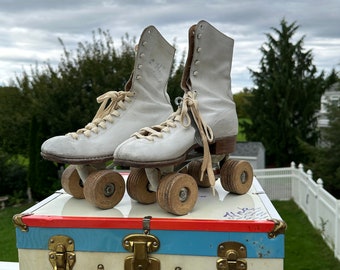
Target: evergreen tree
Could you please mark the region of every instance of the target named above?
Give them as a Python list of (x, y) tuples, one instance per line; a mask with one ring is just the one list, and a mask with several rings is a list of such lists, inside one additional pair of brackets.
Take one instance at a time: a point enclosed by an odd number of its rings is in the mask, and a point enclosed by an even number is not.
[(250, 90), (252, 94), (249, 98), (249, 102), (245, 105), (245, 110), (251, 121), (242, 123), (248, 141), (261, 141), (266, 149), (266, 164), (272, 166), (288, 166), (292, 160), (299, 162), (306, 162), (306, 157), (301, 146), (301, 141), (314, 146), (318, 139), (317, 124), (315, 112), (319, 109), (320, 98), (326, 87), (323, 72), (319, 74), (313, 62), (312, 52), (303, 48), (304, 36), (294, 42), (298, 26), (295, 22), (289, 25), (283, 18), (280, 24), (280, 29), (272, 28), (275, 34), (266, 34), (267, 40), (260, 50), (263, 55), (260, 61), (258, 71), (250, 70), (255, 87)]

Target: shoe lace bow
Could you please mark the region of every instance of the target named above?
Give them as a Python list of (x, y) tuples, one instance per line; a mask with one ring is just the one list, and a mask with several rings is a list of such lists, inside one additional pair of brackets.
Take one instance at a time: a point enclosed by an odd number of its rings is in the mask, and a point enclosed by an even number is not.
[(97, 98), (97, 102), (101, 104), (96, 114), (91, 122), (87, 124), (84, 128), (79, 129), (75, 132), (68, 133), (73, 139), (78, 139), (79, 135), (83, 134), (87, 137), (90, 137), (92, 132), (96, 134), (99, 132), (99, 128), (106, 129), (106, 122), (113, 123), (114, 121), (114, 117), (119, 117), (120, 115), (119, 109), (125, 110), (126, 108), (124, 102), (129, 102), (131, 101), (130, 97), (134, 95), (134, 92), (126, 91), (108, 91), (102, 95)]
[(201, 167), (200, 181), (202, 181), (205, 172), (207, 172), (210, 185), (214, 193), (215, 176), (214, 175), (212, 165), (212, 161), (209, 148), (209, 143), (213, 142), (213, 132), (211, 128), (204, 122), (199, 111), (198, 102), (196, 98), (198, 92), (192, 91), (186, 91), (182, 98), (177, 110), (169, 116), (167, 120), (158, 125), (155, 125), (151, 127), (145, 127), (141, 129), (137, 132), (132, 135), (138, 139), (142, 139), (143, 138), (152, 141), (156, 138), (162, 138), (164, 133), (170, 132), (170, 128), (175, 128), (178, 122), (182, 124), (185, 127), (189, 127), (191, 124), (191, 116), (195, 123), (200, 135), (203, 146), (203, 161)]

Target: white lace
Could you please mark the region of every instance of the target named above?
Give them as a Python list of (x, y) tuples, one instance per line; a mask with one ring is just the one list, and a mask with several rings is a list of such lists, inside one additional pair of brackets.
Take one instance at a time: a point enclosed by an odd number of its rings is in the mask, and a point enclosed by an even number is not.
[(113, 123), (114, 121), (114, 117), (119, 117), (120, 115), (118, 109), (126, 110), (125, 102), (129, 102), (131, 101), (130, 97), (134, 95), (134, 92), (126, 91), (109, 91), (102, 95), (97, 98), (97, 102), (101, 104), (97, 112), (92, 121), (92, 122), (88, 123), (85, 127), (80, 129), (75, 132), (67, 133), (75, 139), (78, 139), (79, 135), (83, 134), (87, 137), (91, 137), (91, 133), (99, 133), (99, 128), (106, 129), (106, 122)]
[[(153, 141), (155, 137), (162, 138), (164, 133), (169, 133), (171, 128), (175, 128), (178, 122), (182, 124), (185, 127), (189, 127), (191, 124), (191, 119), (189, 113), (189, 109), (191, 113), (199, 131), (203, 145), (204, 154), (201, 169), (201, 175), (200, 180), (202, 181), (205, 172), (207, 172), (210, 184), (213, 187), (215, 183), (215, 177), (213, 172), (212, 165), (211, 157), (209, 149), (209, 145), (213, 140), (213, 132), (211, 128), (203, 121), (198, 108), (198, 102), (196, 99), (197, 93), (193, 91), (187, 91), (184, 95), (181, 104), (176, 112), (172, 113), (166, 121), (160, 124), (155, 126), (142, 128), (140, 131), (133, 134), (138, 140), (143, 138), (148, 140)], [(214, 188), (213, 191), (214, 194)]]

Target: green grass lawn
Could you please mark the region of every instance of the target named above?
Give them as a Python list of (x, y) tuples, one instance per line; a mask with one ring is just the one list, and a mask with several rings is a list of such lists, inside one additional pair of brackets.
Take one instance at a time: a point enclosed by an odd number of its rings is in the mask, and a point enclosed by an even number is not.
[(319, 232), (313, 228), (305, 214), (298, 207), (293, 201), (285, 202), (287, 201), (274, 201), (273, 203), (284, 221), (287, 223), (288, 227), (285, 236), (285, 270), (331, 270), (340, 269), (340, 262), (334, 258), (333, 251), (329, 248), (323, 240)]
[(12, 217), (16, 214), (20, 213), (30, 207), (30, 205), (25, 205), (18, 207), (13, 207), (5, 208), (4, 210), (0, 210), (0, 261), (18, 262), (18, 256), (16, 247), (16, 243), (15, 228), (12, 222)]
[[(277, 210), (288, 225), (285, 238), (285, 270), (331, 270), (340, 269), (340, 262), (334, 258), (333, 253), (324, 242), (319, 232), (312, 227), (307, 218), (294, 202), (290, 201), (274, 201), (273, 203)], [(29, 205), (23, 205), (25, 206), (8, 208), (4, 210), (0, 210), (0, 261), (10, 261), (14, 262), (18, 261), (15, 236), (15, 229), (12, 223), (12, 217), (13, 215), (21, 212), (29, 207)]]

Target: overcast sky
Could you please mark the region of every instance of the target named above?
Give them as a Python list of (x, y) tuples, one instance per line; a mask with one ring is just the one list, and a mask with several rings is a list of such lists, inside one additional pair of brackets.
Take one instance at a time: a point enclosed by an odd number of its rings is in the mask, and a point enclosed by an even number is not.
[(8, 85), (10, 80), (21, 74), (24, 69), (29, 71), (30, 66), (41, 65), (48, 61), (54, 66), (58, 63), (62, 54), (62, 48), (57, 38), (62, 39), (68, 50), (75, 50), (78, 42), (91, 41), (93, 31), (98, 29), (109, 30), (115, 41), (116, 47), (120, 47), (121, 37), (127, 33), (138, 40), (143, 29), (149, 25), (154, 25), (171, 44), (176, 39), (178, 59), (187, 48), (187, 31), (190, 26), (204, 19), (235, 40), (233, 64), (232, 69), (232, 87), (234, 93), (253, 85), (248, 68), (257, 70), (262, 53), (258, 50), (266, 40), (265, 33), (273, 33), (271, 27), (279, 28), (281, 19), (285, 18), (288, 23), (296, 22), (300, 26), (295, 38), (305, 37), (304, 48), (313, 50), (314, 62), (319, 71), (323, 70), (328, 74), (333, 67), (339, 71), (340, 55), (340, 0), (237, 0), (211, 0), (207, 1), (163, 0), (143, 1), (121, 0), (0, 0), (0, 85)]

